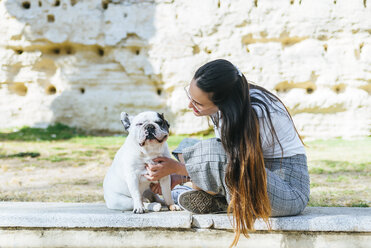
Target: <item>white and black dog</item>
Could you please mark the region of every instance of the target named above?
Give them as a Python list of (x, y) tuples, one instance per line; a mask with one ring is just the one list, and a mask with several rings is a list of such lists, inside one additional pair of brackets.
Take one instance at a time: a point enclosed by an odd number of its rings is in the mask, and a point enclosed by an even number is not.
[[(131, 209), (135, 213), (143, 213), (147, 210), (160, 211), (161, 207), (161, 203), (147, 203), (143, 202), (143, 193), (149, 188), (150, 182), (142, 175), (147, 173), (145, 164), (153, 163), (152, 159), (162, 156), (171, 158), (166, 141), (169, 135), (169, 123), (165, 120), (163, 115), (152, 111), (147, 111), (139, 114), (134, 117), (129, 117), (127, 113), (121, 112), (121, 121), (126, 129), (129, 133), (125, 142), (116, 154), (114, 158), (113, 162), (106, 175), (103, 184), (105, 201), (108, 208), (126, 211)], [(170, 210), (181, 210), (174, 202), (171, 197), (171, 182), (170, 176), (165, 176), (159, 180), (163, 196), (166, 204)]]

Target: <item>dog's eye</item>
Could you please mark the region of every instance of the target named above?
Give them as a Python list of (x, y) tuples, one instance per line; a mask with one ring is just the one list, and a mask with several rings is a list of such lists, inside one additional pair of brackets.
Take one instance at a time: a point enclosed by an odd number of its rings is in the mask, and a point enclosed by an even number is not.
[(142, 123), (137, 123), (136, 126), (140, 126), (144, 124)]

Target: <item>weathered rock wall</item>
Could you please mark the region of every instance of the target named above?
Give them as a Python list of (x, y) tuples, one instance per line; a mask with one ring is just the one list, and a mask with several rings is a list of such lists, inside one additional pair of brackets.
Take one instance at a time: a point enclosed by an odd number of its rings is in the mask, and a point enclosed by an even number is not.
[(54, 122), (58, 122), (93, 130), (122, 131), (119, 115), (122, 110), (133, 114), (150, 109), (165, 113), (172, 125), (172, 131), (176, 133), (193, 133), (209, 129), (206, 118), (197, 118), (187, 111), (187, 100), (182, 88), (191, 81), (194, 71), (201, 65), (215, 58), (225, 58), (236, 64), (249, 79), (279, 95), (291, 112), (300, 133), (306, 137), (349, 137), (371, 135), (371, 3), (366, 0), (233, 0), (228, 1), (204, 0), (147, 1), (103, 0), (0, 0), (0, 127), (41, 126)]

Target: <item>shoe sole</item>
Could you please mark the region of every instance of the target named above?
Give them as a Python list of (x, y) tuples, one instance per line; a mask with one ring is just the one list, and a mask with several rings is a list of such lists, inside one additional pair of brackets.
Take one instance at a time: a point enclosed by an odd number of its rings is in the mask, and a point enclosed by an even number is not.
[(228, 205), (224, 197), (211, 195), (203, 191), (199, 190), (194, 190), (190, 191), (187, 191), (179, 195), (178, 202), (180, 206), (184, 209), (188, 211), (196, 214), (200, 214), (217, 213), (226, 212)]

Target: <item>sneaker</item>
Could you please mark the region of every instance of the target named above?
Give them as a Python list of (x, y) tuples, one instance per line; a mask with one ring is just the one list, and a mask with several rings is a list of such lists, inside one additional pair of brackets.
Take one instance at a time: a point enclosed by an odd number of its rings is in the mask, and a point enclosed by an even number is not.
[(201, 190), (190, 190), (192, 191), (187, 191), (180, 194), (178, 200), (178, 205), (182, 208), (190, 212), (197, 214), (219, 213), (227, 211), (228, 204), (224, 196), (218, 195), (212, 195), (205, 192)]

